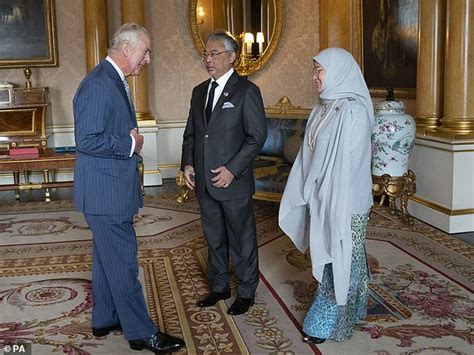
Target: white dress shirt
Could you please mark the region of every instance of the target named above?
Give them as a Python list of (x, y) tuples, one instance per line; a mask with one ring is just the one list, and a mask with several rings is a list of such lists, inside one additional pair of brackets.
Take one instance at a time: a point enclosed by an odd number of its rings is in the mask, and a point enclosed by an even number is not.
[[(105, 59), (113, 66), (119, 75), (121, 79), (122, 83), (125, 79), (126, 80), (124, 75), (120, 68), (118, 66), (113, 60), (113, 59), (108, 56)], [(130, 153), (129, 157), (132, 157), (133, 154), (135, 149), (136, 141), (135, 143), (135, 139), (130, 133), (130, 137), (132, 138), (132, 144)]]
[(212, 109), (214, 110), (216, 104), (220, 96), (221, 95), (228, 80), (234, 72), (235, 71), (232, 67), (231, 69), (219, 78), (217, 80), (211, 79), (207, 92), (206, 105), (208, 100), (210, 88), (213, 81), (216, 81), (218, 85), (215, 89), (214, 93), (214, 97)]

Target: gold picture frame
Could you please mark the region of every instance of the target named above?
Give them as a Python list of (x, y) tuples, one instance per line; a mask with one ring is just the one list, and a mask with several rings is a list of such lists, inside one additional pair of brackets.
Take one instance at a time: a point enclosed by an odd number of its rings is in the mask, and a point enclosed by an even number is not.
[(416, 74), (418, 43), (418, 0), (408, 0), (401, 2), (394, 0), (380, 0), (375, 3), (369, 0), (357, 0), (359, 7), (358, 20), (360, 41), (360, 63), (369, 89), (372, 96), (386, 96), (388, 87), (393, 87), (396, 98), (416, 98)]
[(54, 0), (2, 0), (0, 7), (0, 68), (15, 68), (28, 66), (33, 67), (49, 67), (58, 65), (58, 56), (57, 51), (55, 5)]

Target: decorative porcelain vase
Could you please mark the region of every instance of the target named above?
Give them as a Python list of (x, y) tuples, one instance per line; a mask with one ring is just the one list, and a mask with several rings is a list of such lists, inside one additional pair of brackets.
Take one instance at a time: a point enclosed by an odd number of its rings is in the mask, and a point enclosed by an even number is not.
[(372, 175), (379, 176), (386, 174), (393, 176), (403, 176), (408, 170), (409, 155), (415, 138), (416, 130), (416, 125), (413, 117), (405, 113), (405, 107), (402, 101), (390, 100), (386, 100), (377, 104), (375, 110), (375, 125), (372, 134)]

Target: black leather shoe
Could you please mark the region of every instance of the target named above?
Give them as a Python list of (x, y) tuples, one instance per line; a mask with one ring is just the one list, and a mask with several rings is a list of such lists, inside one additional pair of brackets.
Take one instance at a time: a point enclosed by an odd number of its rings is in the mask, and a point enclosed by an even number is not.
[(202, 307), (208, 307), (213, 306), (220, 300), (224, 300), (230, 298), (231, 294), (229, 290), (224, 292), (213, 292), (209, 293), (206, 297), (201, 300), (197, 302), (197, 306)]
[(313, 337), (308, 335), (304, 333), (303, 334), (303, 341), (307, 343), (318, 344), (324, 343), (326, 339), (322, 338)]
[(233, 315), (238, 315), (243, 314), (247, 312), (250, 306), (254, 305), (254, 298), (247, 298), (237, 297), (233, 304), (231, 306), (228, 310), (227, 313)]
[(121, 324), (118, 324), (110, 326), (101, 328), (96, 328), (92, 327), (92, 332), (93, 336), (98, 337), (102, 337), (108, 335), (110, 331), (117, 331), (122, 332), (122, 329)]
[(156, 354), (174, 352), (185, 346), (184, 340), (180, 339), (159, 331), (152, 336), (153, 337), (143, 339), (129, 340), (129, 344), (131, 349), (135, 350), (139, 350), (148, 349)]

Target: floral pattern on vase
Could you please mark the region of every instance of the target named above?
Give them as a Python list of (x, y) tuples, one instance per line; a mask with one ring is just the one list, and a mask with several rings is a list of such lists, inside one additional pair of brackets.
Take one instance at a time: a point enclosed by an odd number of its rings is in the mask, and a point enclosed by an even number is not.
[(403, 176), (408, 170), (408, 165), (409, 155), (412, 148), (415, 137), (416, 127), (413, 117), (405, 113), (403, 101), (382, 101), (376, 105), (375, 124), (372, 134), (372, 174), (378, 176), (386, 174), (393, 176)]

